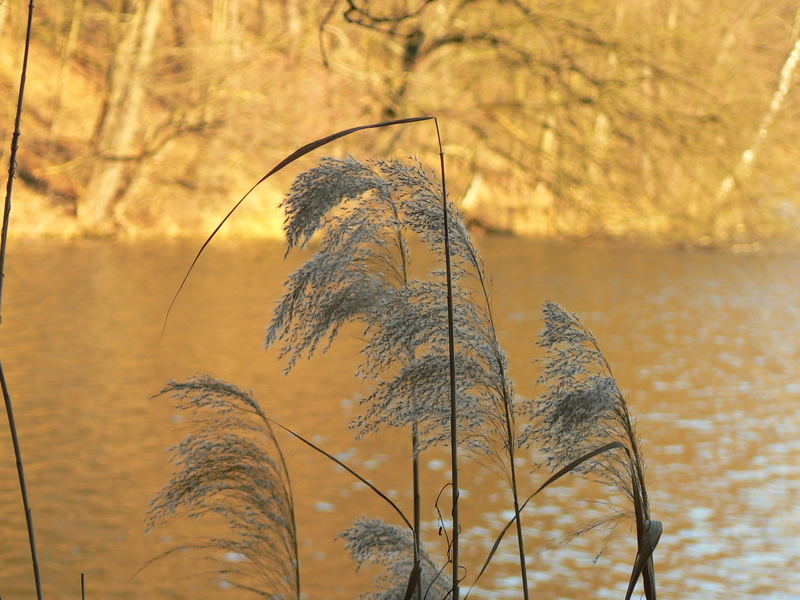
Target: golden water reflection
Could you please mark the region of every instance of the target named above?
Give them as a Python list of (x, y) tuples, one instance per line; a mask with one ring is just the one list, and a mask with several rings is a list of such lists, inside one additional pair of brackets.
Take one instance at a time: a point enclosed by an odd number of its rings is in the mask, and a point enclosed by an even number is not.
[[(365, 389), (351, 377), (359, 348), (352, 331), (342, 336), (333, 351), (284, 376), (274, 354), (262, 351), (263, 332), (284, 279), (296, 262), (284, 262), (280, 243), (212, 245), (178, 302), (163, 340), (158, 340), (163, 313), (195, 247), (174, 243), (130, 244), (82, 240), (78, 242), (14, 242), (9, 251), (0, 354), (9, 379), (25, 459), (47, 597), (57, 599), (79, 595), (80, 572), (86, 573), (90, 598), (232, 598), (240, 595), (209, 572), (214, 565), (182, 553), (130, 577), (147, 561), (178, 542), (221, 532), (219, 522), (181, 522), (145, 535), (143, 521), (148, 501), (170, 475), (165, 449), (182, 437), (180, 420), (169, 404), (150, 398), (167, 381), (207, 372), (252, 391), (269, 413), (351, 462), (406, 507), (410, 505), (407, 437), (396, 431), (355, 443), (344, 429)], [(491, 274), (499, 332), (510, 357), (518, 393), (532, 393), (541, 301), (548, 297), (579, 313), (596, 335), (632, 405), (646, 457), (653, 514), (666, 528), (656, 554), (657, 581), (663, 597), (789, 599), (800, 589), (800, 299), (797, 255), (740, 256), (606, 248), (578, 248), (508, 239), (487, 239), (481, 244)], [(591, 518), (608, 495), (573, 477), (553, 488), (525, 514), (530, 573), (538, 598), (621, 598), (634, 551), (627, 524), (610, 538), (600, 559), (604, 536), (590, 535), (563, 546), (558, 540)], [(289, 440), (284, 441), (298, 508), (305, 596), (310, 598), (351, 599), (370, 588), (372, 572), (356, 573), (337, 536), (359, 513), (393, 518), (360, 484)], [(33, 594), (11, 445), (5, 432), (0, 438), (0, 594), (6, 600), (20, 600)], [(507, 487), (490, 471), (473, 464), (464, 473), (464, 555), (473, 573), (509, 515)], [(509, 539), (472, 598), (519, 598), (517, 565)], [(443, 555), (432, 500), (448, 476), (444, 451), (423, 457), (427, 538), (435, 554)], [(523, 485), (532, 490), (543, 480), (540, 472), (527, 474)]]

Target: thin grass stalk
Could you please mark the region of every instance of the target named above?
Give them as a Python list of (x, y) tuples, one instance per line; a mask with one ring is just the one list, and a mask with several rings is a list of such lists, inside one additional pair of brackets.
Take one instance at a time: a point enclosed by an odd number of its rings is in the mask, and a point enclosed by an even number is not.
[[(517, 484), (515, 455), (516, 441), (514, 433), (514, 417), (511, 398), (508, 393), (507, 376), (502, 360), (498, 357), (497, 364), (503, 388), (503, 401), (504, 417), (506, 428), (506, 442), (511, 480), (511, 487), (514, 509), (516, 516), (516, 529), (520, 571), (523, 588), (523, 600), (529, 600), (529, 592), (525, 549), (518, 488)], [(492, 334), (494, 337), (496, 332), (492, 315), (492, 311), (487, 289), (480, 269), (478, 269), (478, 275), (485, 301)]]
[[(4, 269), (14, 180), (16, 175), (16, 157), (19, 145), (21, 117), (23, 105), (31, 38), (34, 3), (30, 0), (28, 8), (28, 12), (24, 53), (15, 118), (10, 151), (8, 176), (7, 180), (2, 229), (2, 233), (0, 237), (0, 306), (2, 299), (3, 284), (5, 276)], [(36, 590), (37, 600), (42, 600), (42, 590), (38, 558), (32, 514), (28, 499), (26, 482), (20, 446), (13, 411), (12, 403), (4, 373), (0, 362), (0, 380), (15, 456), (22, 500), (25, 514)]]
[[(421, 493), (419, 459), (419, 444), (418, 425), (416, 419), (412, 424), (412, 473), (413, 507), (413, 535), (414, 557), (414, 568), (412, 572), (410, 585), (413, 585), (413, 578), (420, 575), (421, 545)], [(402, 270), (402, 285), (408, 285), (408, 268), (407, 245), (401, 230), (398, 224), (397, 233), (397, 244)], [(415, 594), (417, 600), (422, 600), (421, 581), (417, 580)], [(394, 206), (392, 211), (399, 224), (399, 216)], [(409, 349), (409, 359), (414, 357)], [(416, 406), (414, 412), (416, 413)]]
[[(623, 411), (625, 431), (631, 445), (631, 455), (630, 459), (634, 498), (634, 504), (637, 532), (637, 562), (646, 561), (640, 565), (635, 563), (626, 597), (630, 597), (638, 575), (637, 570), (641, 570), (644, 582), (645, 595), (648, 600), (656, 600), (656, 594), (655, 575), (652, 558), (652, 553), (657, 543), (661, 533), (660, 529), (654, 540), (647, 540), (651, 533), (650, 528), (651, 524), (649, 506), (646, 488), (644, 484), (644, 466), (639, 452), (635, 433), (631, 428), (631, 421), (627, 405), (622, 406)], [(642, 556), (642, 552), (647, 552), (647, 557)], [(660, 528), (660, 523), (656, 522)]]
[[(623, 425), (625, 435), (630, 445), (629, 459), (637, 534), (637, 564), (643, 551), (648, 552), (645, 564), (640, 567), (635, 564), (626, 598), (631, 596), (637, 577), (637, 569), (641, 569), (646, 597), (649, 600), (656, 600), (655, 573), (652, 558), (652, 552), (660, 537), (660, 529), (654, 541), (647, 538), (651, 535), (650, 507), (644, 477), (644, 466), (641, 454), (638, 447), (637, 437), (632, 428), (632, 420), (626, 402), (622, 404), (617, 410), (621, 411), (621, 421)], [(613, 375), (611, 368), (604, 355), (600, 352), (603, 364), (609, 374)], [(599, 351), (597, 344), (593, 345)], [(648, 549), (648, 544), (653, 544)]]
[(456, 384), (454, 329), (452, 280), (449, 234), (444, 154), (438, 120), (434, 118), (438, 141), (442, 183), (442, 194), (444, 229), (444, 248), (446, 273), (449, 361), (450, 391), (450, 425), (452, 504), (452, 548), (451, 557), (452, 561), (453, 599), (459, 600), (459, 503), (457, 427)]
[[(497, 366), (502, 386), (503, 417), (505, 422), (506, 436), (506, 446), (508, 455), (512, 494), (515, 514), (520, 515), (519, 495), (516, 477), (515, 450), (517, 444), (514, 432), (514, 421), (513, 400), (509, 392), (508, 378), (502, 358), (497, 354)], [(477, 255), (473, 254), (471, 258), (484, 300), (489, 326), (495, 348), (499, 347), (496, 334), (491, 301), (483, 272)], [(527, 575), (526, 557), (521, 516), (516, 519), (516, 528), (520, 570), (523, 587), (523, 600), (529, 600), (529, 591)]]
[[(412, 453), (413, 451), (412, 464), (413, 495), (414, 555), (414, 562), (415, 566), (419, 567), (421, 558), (420, 554), (421, 538), (421, 505), (420, 482), (420, 475), (418, 449), (419, 445), (418, 430), (416, 421), (412, 426)], [(416, 594), (417, 600), (422, 600), (422, 594), (421, 585), (417, 585)]]
[(5, 404), (14, 451), (19, 482), (27, 528), (37, 596), (37, 600), (43, 600), (41, 582), (32, 515), (27, 493), (27, 489), (22, 457), (14, 416), (12, 404), (1, 362), (0, 363), (0, 383)]
[(512, 491), (514, 509), (516, 517), (516, 528), (519, 557), (520, 569), (523, 587), (523, 594), (524, 600), (529, 600), (529, 590), (528, 586), (526, 558), (518, 492), (516, 477), (515, 452), (514, 453), (515, 443), (513, 436), (511, 415), (508, 401), (504, 402), (507, 431), (509, 445), (508, 446)]
[(16, 174), (16, 157), (19, 144), (21, 116), (23, 107), (24, 94), (27, 76), (27, 69), (32, 28), (32, 19), (34, 6), (32, 0), (29, 5), (24, 53), (15, 118), (14, 130), (11, 143), (8, 176), (7, 180), (2, 231), (2, 240), (0, 244), (0, 302), (2, 298), (3, 283), (5, 275), (4, 270), (7, 242), (13, 184)]
[[(497, 365), (503, 388), (503, 401), (504, 417), (506, 428), (506, 443), (508, 454), (512, 493), (516, 522), (516, 528), (520, 570), (523, 587), (523, 600), (529, 600), (529, 592), (522, 520), (521, 521), (519, 495), (516, 474), (515, 454), (516, 442), (514, 431), (514, 425), (513, 400), (510, 396), (507, 375), (502, 359), (498, 356)], [(491, 302), (483, 272), (479, 264), (477, 256), (473, 256), (473, 261), (476, 266), (476, 273), (483, 296), (491, 333), (494, 338), (494, 346), (498, 346)]]
[[(286, 495), (290, 506), (291, 524), (292, 536), (291, 536), (293, 555), (297, 559), (294, 566), (295, 586), (297, 593), (297, 597), (301, 598), (301, 584), (298, 540), (296, 520), (296, 512), (293, 499), (293, 495), (291, 492), (291, 480), (289, 470), (286, 463), (284, 454), (280, 445), (276, 443), (275, 446), (280, 462), (281, 468), (286, 479), (286, 484), (289, 491)], [(269, 419), (262, 413), (262, 417), (269, 423)]]
[[(504, 417), (506, 426), (507, 444), (512, 493), (515, 515), (517, 515), (516, 522), (516, 530), (520, 569), (523, 588), (523, 600), (529, 600), (529, 593), (526, 558), (522, 523), (516, 473), (515, 453), (516, 443), (514, 432), (514, 416), (512, 406), (512, 400), (508, 392), (507, 377), (502, 360), (497, 360), (503, 386), (503, 397)], [(481, 273), (480, 283), (483, 290), (490, 322), (492, 335), (496, 334), (488, 294)]]

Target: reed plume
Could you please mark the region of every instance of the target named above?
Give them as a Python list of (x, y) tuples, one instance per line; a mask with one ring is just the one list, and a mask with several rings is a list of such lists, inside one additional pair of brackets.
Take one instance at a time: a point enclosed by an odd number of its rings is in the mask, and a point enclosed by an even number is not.
[[(351, 423), (359, 438), (387, 426), (412, 428), (415, 469), (418, 453), (431, 446), (450, 442), (451, 408), (448, 399), (449, 375), (447, 278), (441, 270), (424, 273), (422, 279), (412, 278), (411, 244), (437, 257), (445, 250), (440, 185), (417, 163), (382, 161), (367, 164), (354, 159), (325, 159), (316, 167), (299, 176), (283, 202), (288, 250), (304, 246), (319, 232), (319, 243), (312, 258), (288, 278), (286, 293), (277, 305), (265, 339), (268, 347), (279, 344), (289, 371), (301, 357), (311, 357), (318, 349), (327, 350), (345, 323), (359, 323), (365, 339), (358, 376), (375, 382), (375, 390), (362, 402), (364, 412)], [(518, 507), (513, 455), (516, 443), (512, 384), (507, 374), (509, 365), (496, 337), (483, 265), (456, 209), (448, 202), (447, 209), (453, 288), (452, 314), (460, 444), (478, 454), (496, 457), (498, 450), (507, 457), (499, 462), (510, 476), (516, 511)], [(517, 526), (525, 593), (528, 597), (521, 526)]]
[(231, 537), (207, 539), (174, 548), (158, 558), (186, 548), (206, 552), (221, 551), (228, 560), (217, 560), (219, 576), (235, 586), (268, 598), (287, 600), (298, 600), (300, 596), (300, 577), (294, 507), (289, 476), (282, 453), (268, 419), (252, 396), (234, 386), (207, 376), (201, 376), (182, 383), (172, 382), (163, 388), (158, 396), (171, 396), (176, 402), (176, 407), (189, 413), (191, 433), (172, 450), (174, 463), (180, 468), (152, 501), (147, 523), (150, 528), (173, 519), (179, 515), (197, 518), (210, 513), (226, 519)]
[[(325, 352), (346, 322), (360, 324), (365, 341), (357, 374), (362, 378), (378, 382), (375, 390), (363, 403), (366, 412), (352, 424), (360, 437), (384, 426), (420, 425), (420, 444), (417, 451), (449, 440), (449, 407), (446, 390), (448, 378), (445, 283), (442, 271), (423, 273), (424, 279), (413, 279), (411, 273), (411, 239), (421, 239), (432, 254), (441, 250), (440, 192), (422, 167), (393, 161), (368, 165), (352, 158), (342, 160), (326, 158), (320, 165), (299, 176), (283, 204), (286, 214), (285, 230), (290, 250), (306, 244), (320, 230), (319, 246), (311, 259), (288, 278), (287, 291), (276, 307), (266, 338), (267, 347), (279, 344), (289, 371), (300, 357), (310, 357), (320, 348)], [(454, 317), (458, 346), (456, 358), (459, 386), (459, 400), (466, 442), (480, 448), (485, 437), (486, 411), (477, 387), (492, 385), (495, 377), (489, 368), (486, 323), (466, 287), (455, 288)], [(454, 279), (465, 277), (465, 256), (476, 253), (454, 209), (450, 209), (451, 227), (462, 235), (453, 235)]]
[(521, 440), (524, 444), (536, 443), (546, 457), (547, 465), (555, 471), (606, 444), (617, 441), (623, 451), (602, 452), (574, 469), (623, 493), (631, 502), (637, 527), (638, 552), (628, 592), (630, 596), (640, 572), (644, 571), (645, 591), (648, 600), (655, 600), (655, 578), (651, 554), (661, 534), (661, 522), (650, 520), (650, 510), (645, 481), (645, 467), (634, 425), (627, 403), (595, 338), (576, 315), (568, 312), (554, 302), (548, 301), (543, 306), (545, 327), (538, 344), (546, 351), (539, 383), (545, 387), (544, 394), (527, 406), (534, 425), (526, 427)]
[[(462, 445), (478, 458), (489, 457), (508, 475), (515, 514), (498, 536), (475, 581), (484, 573), (508, 529), (516, 523), (523, 598), (529, 599), (521, 511), (540, 492), (574, 469), (622, 490), (633, 502), (637, 528), (638, 551), (626, 598), (630, 598), (639, 575), (643, 573), (647, 600), (656, 600), (652, 554), (661, 532), (661, 523), (650, 520), (643, 464), (628, 407), (596, 342), (577, 318), (549, 301), (545, 306), (546, 329), (540, 340), (548, 355), (540, 382), (549, 388), (539, 400), (527, 402), (521, 413), (534, 421), (517, 434), (518, 413), (506, 357), (497, 338), (487, 280), (478, 254), (456, 209), (445, 198), (443, 157), (441, 184), (418, 163), (327, 158), (297, 178), (284, 201), (287, 254), (315, 242), (312, 257), (289, 277), (266, 334), (266, 347), (279, 346), (288, 373), (299, 360), (327, 350), (345, 325), (359, 326), (364, 341), (357, 375), (375, 386), (351, 425), (359, 438), (387, 426), (411, 428), (414, 525), (396, 504), (370, 482), (329, 453), (280, 424), (276, 424), (359, 479), (398, 513), (411, 533), (374, 519), (361, 518), (342, 535), (359, 566), (368, 562), (387, 567), (369, 600), (459, 597), (457, 448)], [(205, 376), (162, 391), (178, 397), (180, 407), (216, 408), (222, 421), (200, 421), (200, 433), (189, 437), (175, 452), (184, 468), (156, 499), (150, 523), (171, 518), (180, 507), (194, 516), (213, 511), (225, 515), (238, 539), (211, 540), (200, 548), (238, 549), (256, 568), (232, 571), (234, 576), (249, 576), (262, 587), (240, 580), (240, 587), (260, 593), (267, 586), (295, 581), (280, 598), (299, 596), (299, 568), (288, 476), (268, 419), (246, 393)], [(420, 538), (419, 454), (430, 446), (450, 443), (453, 478), (453, 536), (447, 547), (453, 578), (444, 577), (425, 553)], [(515, 458), (517, 448), (541, 445), (554, 474), (521, 503), (518, 495)], [(241, 198), (201, 247), (180, 287), (217, 231), (256, 186), (294, 160), (329, 142), (362, 129), (427, 120), (421, 117), (352, 128), (307, 144), (280, 162)], [(230, 488), (221, 473), (244, 478), (248, 492), (264, 484), (270, 499), (256, 516), (246, 503), (258, 500), (245, 494), (245, 509), (236, 508), (243, 496), (231, 497), (233, 509), (227, 510), (221, 501)], [(412, 265), (412, 248), (435, 257), (445, 254), (445, 270), (422, 271)], [(253, 448), (252, 433), (263, 433), (272, 453)], [(230, 414), (239, 404), (256, 424)], [(261, 551), (268, 557), (260, 562), (255, 557)], [(266, 461), (262, 473), (254, 463)], [(231, 433), (240, 427), (247, 435)]]
[[(338, 536), (346, 541), (346, 547), (359, 568), (366, 564), (374, 565), (382, 568), (382, 572), (376, 577), (375, 591), (361, 596), (362, 600), (402, 600), (408, 588), (409, 575), (414, 567), (414, 557), (413, 536), (406, 530), (374, 518), (359, 517), (354, 524)], [(442, 568), (438, 568), (423, 549), (419, 561), (420, 569), (418, 588), (423, 598), (441, 599), (446, 598), (453, 584)]]

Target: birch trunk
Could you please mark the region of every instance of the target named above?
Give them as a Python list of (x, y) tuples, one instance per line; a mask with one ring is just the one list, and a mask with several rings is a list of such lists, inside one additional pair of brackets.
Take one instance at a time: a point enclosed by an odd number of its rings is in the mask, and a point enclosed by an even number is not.
[(724, 205), (737, 182), (741, 182), (747, 179), (752, 172), (752, 168), (760, 150), (768, 136), (776, 118), (783, 105), (792, 85), (794, 74), (800, 61), (800, 10), (797, 11), (795, 18), (792, 37), (794, 44), (781, 69), (777, 88), (773, 94), (769, 107), (760, 122), (755, 135), (749, 147), (743, 151), (737, 163), (733, 169), (722, 181), (718, 187), (715, 199), (715, 206), (719, 208)]

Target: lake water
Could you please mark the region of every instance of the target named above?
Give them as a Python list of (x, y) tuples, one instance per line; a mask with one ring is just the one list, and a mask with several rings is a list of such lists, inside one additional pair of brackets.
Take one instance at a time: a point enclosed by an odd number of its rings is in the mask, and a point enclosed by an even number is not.
[[(167, 381), (207, 372), (252, 391), (267, 412), (349, 461), (405, 506), (411, 506), (407, 437), (400, 431), (354, 443), (345, 428), (366, 388), (353, 377), (359, 343), (352, 331), (342, 335), (330, 352), (284, 376), (274, 353), (263, 351), (263, 333), (285, 278), (298, 261), (284, 261), (281, 243), (216, 243), (209, 248), (176, 305), (164, 337), (158, 340), (165, 309), (197, 247), (186, 243), (14, 242), (8, 252), (0, 351), (14, 403), (29, 485), (46, 596), (52, 600), (80, 597), (80, 572), (86, 573), (89, 598), (233, 598), (242, 595), (208, 572), (214, 565), (184, 552), (158, 563), (132, 577), (139, 567), (177, 543), (221, 533), (219, 522), (183, 521), (145, 535), (143, 521), (150, 500), (172, 472), (165, 450), (184, 436), (180, 417), (166, 401), (151, 398)], [(665, 532), (654, 556), (660, 597), (714, 600), (799, 598), (800, 590), (800, 256), (790, 254), (751, 256), (557, 245), (489, 237), (479, 241), (491, 276), (499, 335), (509, 355), (518, 393), (534, 393), (541, 303), (548, 297), (579, 313), (597, 337), (638, 419), (654, 519), (662, 520)], [(608, 539), (593, 533), (564, 546), (559, 540), (597, 515), (599, 503), (610, 496), (579, 477), (568, 477), (546, 492), (525, 516), (530, 575), (535, 598), (623, 598), (635, 548), (626, 522)], [(288, 439), (282, 439), (293, 478), (299, 525), (305, 598), (352, 599), (370, 588), (373, 571), (356, 572), (336, 535), (361, 513), (393, 520), (385, 507), (350, 477)], [(34, 596), (11, 444), (3, 415), (0, 442), (0, 594), (4, 600), (23, 600)], [(508, 515), (507, 488), (491, 470), (473, 464), (463, 471), (463, 552), (471, 578)], [(510, 536), (471, 598), (520, 598), (514, 543)], [(423, 455), (425, 535), (434, 556), (443, 556), (432, 501), (448, 474), (445, 450)], [(521, 488), (533, 491), (545, 475), (523, 466)]]

